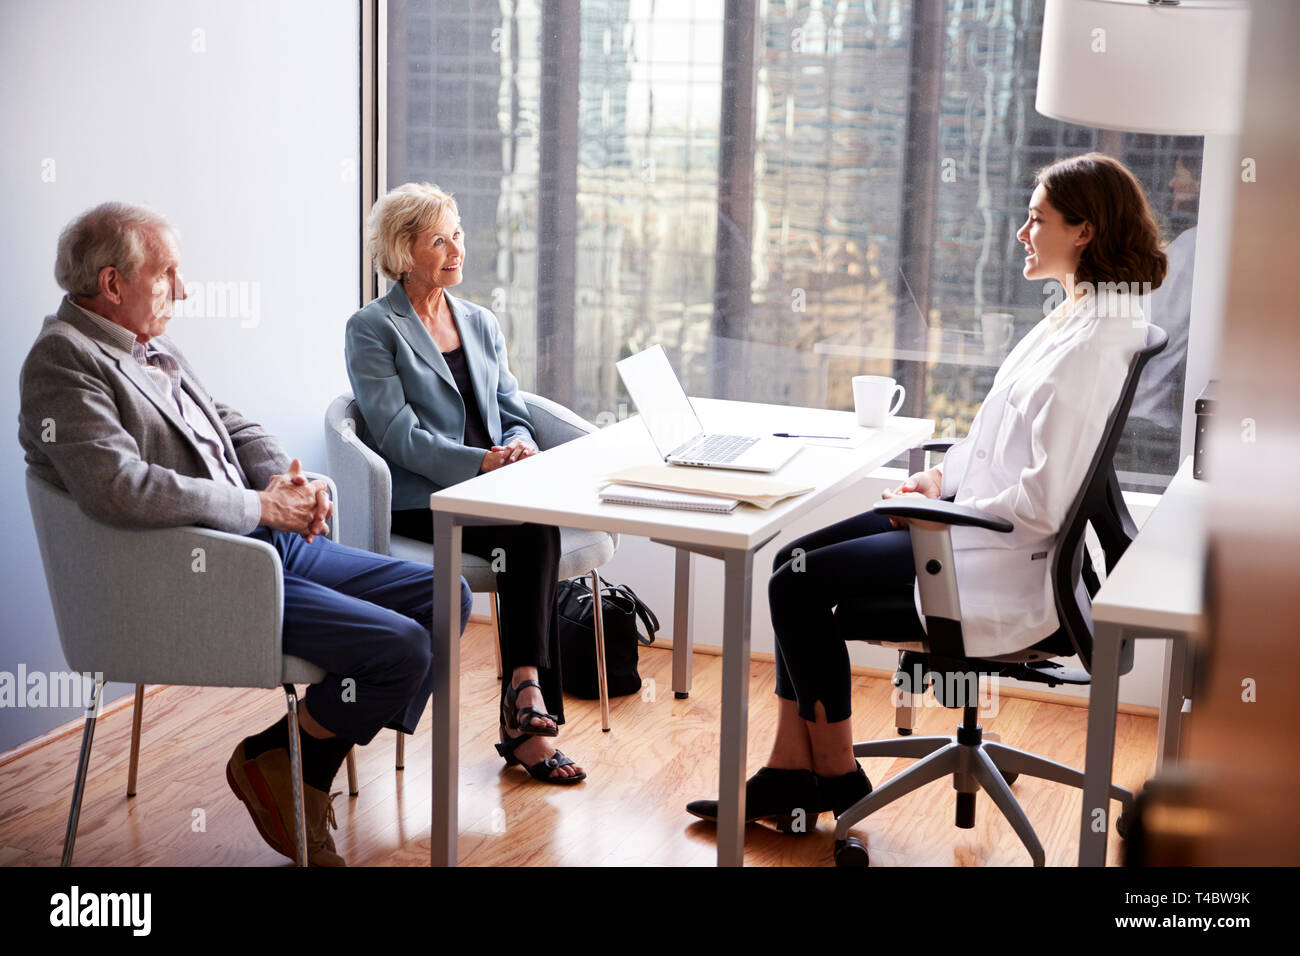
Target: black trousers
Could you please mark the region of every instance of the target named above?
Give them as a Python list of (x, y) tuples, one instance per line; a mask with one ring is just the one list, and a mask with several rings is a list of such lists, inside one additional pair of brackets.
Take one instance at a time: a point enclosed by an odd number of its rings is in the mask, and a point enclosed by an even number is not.
[[(495, 563), (499, 604), (499, 630), (503, 672), (502, 697), (514, 667), (537, 667), (548, 712), (557, 716), (557, 723), (564, 723), (556, 591), (559, 560), (561, 552), (559, 528), (527, 523), (515, 525), (470, 525), (462, 527), (462, 551)], [(432, 512), (427, 509), (393, 510), (391, 528), (394, 534), (432, 542)]]
[(913, 590), (915, 571), (909, 531), (893, 529), (886, 517), (867, 511), (797, 539), (778, 551), (769, 583), (769, 602), (776, 642), (776, 693), (780, 698), (795, 701), (800, 718), (815, 721), (815, 703), (822, 702), (829, 723), (848, 719), (851, 712), (851, 672), (844, 634), (846, 630), (860, 640), (922, 641), (926, 635), (914, 607)]

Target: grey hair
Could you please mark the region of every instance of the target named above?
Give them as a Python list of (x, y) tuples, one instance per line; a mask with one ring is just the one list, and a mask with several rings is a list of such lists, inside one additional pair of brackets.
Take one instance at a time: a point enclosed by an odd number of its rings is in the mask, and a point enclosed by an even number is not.
[(105, 202), (83, 213), (66, 226), (59, 236), (54, 274), (58, 285), (72, 295), (92, 297), (98, 293), (98, 276), (104, 267), (115, 266), (128, 282), (133, 280), (147, 258), (151, 230), (160, 228), (168, 230), (175, 236), (177, 231), (162, 215), (145, 207), (119, 202)]

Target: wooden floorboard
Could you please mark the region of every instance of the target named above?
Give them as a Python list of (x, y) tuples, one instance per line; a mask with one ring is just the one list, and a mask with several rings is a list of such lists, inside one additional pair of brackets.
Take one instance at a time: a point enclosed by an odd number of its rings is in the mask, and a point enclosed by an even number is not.
[[(489, 626), (471, 623), (462, 641), (460, 861), (462, 865), (705, 866), (715, 860), (714, 828), (685, 814), (686, 801), (716, 795), (721, 657), (696, 654), (693, 695), (678, 701), (671, 691), (671, 653), (649, 648), (641, 655), (641, 675), (653, 681), (642, 694), (611, 700), (611, 733), (601, 733), (598, 704), (569, 698), (559, 746), (587, 769), (590, 779), (572, 788), (537, 784), (496, 757), (498, 687)], [(168, 687), (146, 698), (137, 797), (125, 797), (131, 716), (130, 706), (102, 718), (97, 731), (74, 860), (82, 866), (284, 866), (289, 862), (265, 845), (224, 781), (224, 766), (237, 741), (279, 719), (285, 704), (281, 692)], [(337, 848), (353, 866), (421, 866), (429, 864), (431, 710), (427, 708), (418, 733), (407, 742), (405, 771), (394, 770), (394, 734), (386, 731), (358, 753), (359, 797), (337, 796)], [(978, 795), (975, 829), (953, 827), (954, 795), (950, 781), (937, 781), (872, 815), (854, 831), (867, 843), (873, 866), (1018, 866), (1030, 863), (1027, 852), (984, 794)], [(59, 861), (80, 737), (72, 733), (0, 766), (0, 866), (55, 865)], [(994, 715), (980, 717), (986, 730), (999, 733), (1003, 742), (1076, 767), (1083, 763), (1087, 711), (1082, 707), (1003, 697)], [(1048, 865), (1075, 864), (1081, 793), (1063, 785), (1022, 777), (1013, 788), (1046, 850)], [(746, 830), (747, 865), (830, 865), (834, 822), (826, 813), (812, 835), (795, 839), (756, 823)], [(1150, 717), (1120, 714), (1116, 734), (1114, 782), (1136, 791), (1151, 771), (1156, 749), (1156, 720)], [(775, 724), (773, 664), (756, 661), (752, 665), (748, 761), (751, 772), (763, 764)], [(894, 736), (889, 683), (856, 674), (853, 681), (855, 740)], [(950, 735), (960, 713), (935, 706), (919, 707), (914, 733)], [(910, 764), (911, 760), (863, 759), (867, 774), (877, 785)], [(1107, 861), (1120, 862), (1120, 842), (1112, 837)], [(334, 789), (346, 791), (346, 775), (341, 770)]]

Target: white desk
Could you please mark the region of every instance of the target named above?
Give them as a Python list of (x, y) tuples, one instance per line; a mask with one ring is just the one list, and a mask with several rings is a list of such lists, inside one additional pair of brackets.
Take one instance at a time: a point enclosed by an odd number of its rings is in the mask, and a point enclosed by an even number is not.
[[(634, 417), (525, 460), (464, 482), (431, 496), (435, 540), (432, 823), (431, 858), (432, 865), (455, 865), (458, 855), (459, 635), (461, 527), (466, 524), (527, 522), (641, 535), (678, 548), (674, 653), (674, 691), (684, 697), (690, 686), (689, 584), (692, 554), (722, 559), (725, 567), (718, 856), (720, 865), (741, 865), (743, 856), (751, 597), (754, 553), (790, 523), (934, 433), (931, 420), (896, 418), (854, 450), (808, 445), (773, 477), (814, 486), (814, 491), (783, 502), (766, 511), (746, 506), (724, 515), (600, 503), (597, 494), (604, 475), (627, 466), (649, 464), (659, 460), (643, 424)], [(852, 413), (712, 400), (694, 399), (705, 429), (755, 433), (846, 434), (857, 427)]]
[(1192, 478), (1192, 458), (1185, 460), (1141, 530), (1093, 600), (1094, 637), (1079, 854), (1079, 866), (1104, 866), (1109, 823), (1109, 792), (1113, 761), (1120, 647), (1123, 640), (1149, 638), (1169, 640), (1159, 721), (1160, 748), (1156, 766), (1157, 772), (1165, 759), (1177, 759), (1185, 674), (1186, 642), (1202, 635), (1207, 486)]

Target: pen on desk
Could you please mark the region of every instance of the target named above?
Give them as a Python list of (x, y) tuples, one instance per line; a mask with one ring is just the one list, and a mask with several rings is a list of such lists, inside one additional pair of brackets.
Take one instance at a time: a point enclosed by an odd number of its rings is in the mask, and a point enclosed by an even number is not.
[(796, 434), (786, 433), (772, 433), (774, 437), (806, 438), (821, 439), (844, 440), (850, 440), (850, 436), (813, 435)]

